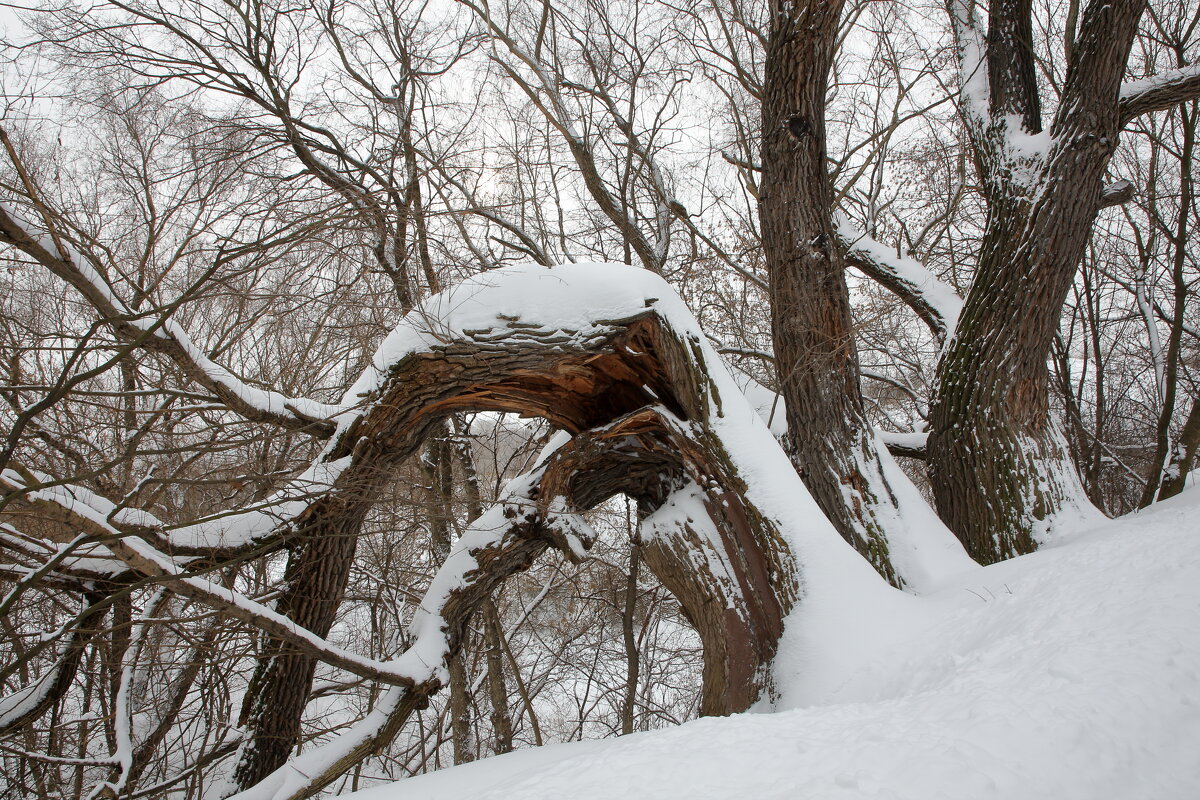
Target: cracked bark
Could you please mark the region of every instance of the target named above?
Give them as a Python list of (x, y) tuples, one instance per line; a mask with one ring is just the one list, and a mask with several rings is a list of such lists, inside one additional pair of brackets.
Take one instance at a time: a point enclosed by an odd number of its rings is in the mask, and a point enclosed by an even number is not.
[(833, 192), (827, 169), (825, 117), (828, 77), (834, 55), (842, 2), (785, 3), (773, 0), (766, 58), (762, 118), (762, 176), (759, 205), (764, 253), (769, 276), (776, 366), (789, 427), (784, 446), (810, 492), (844, 538), (863, 554), (894, 586), (902, 583), (891, 563), (883, 524), (874, 512), (877, 505), (895, 503), (887, 483), (868, 474), (880, 475), (871, 427), (867, 422), (858, 379), (858, 366), (842, 248), (838, 246), (832, 220)]
[[(1060, 105), (1051, 124), (1049, 150), (1022, 168), (1005, 149), (1003, 128), (973, 131), (976, 161), (989, 209), (976, 273), (955, 334), (940, 363), (930, 417), (927, 462), (938, 513), (974, 558), (986, 564), (1036, 549), (1035, 531), (1066, 503), (1084, 500), (1049, 409), (1047, 361), (1065, 300), (1103, 199), (1103, 174), (1119, 135), (1118, 95), (1125, 63), (1145, 2), (1117, 4), (1092, 3), (1085, 12)], [(1018, 115), (1031, 132), (1042, 129), (1028, 76), (1031, 54), (1021, 38), (1030, 4), (997, 0), (991, 6), (1009, 32), (995, 40), (989, 35), (988, 61), (992, 87), (993, 125), (1010, 124), (1002, 115)]]

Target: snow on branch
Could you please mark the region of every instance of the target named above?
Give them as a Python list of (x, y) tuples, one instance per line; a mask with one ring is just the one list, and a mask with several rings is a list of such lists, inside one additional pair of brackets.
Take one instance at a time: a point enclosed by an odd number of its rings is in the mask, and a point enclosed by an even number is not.
[(895, 250), (873, 239), (842, 215), (836, 215), (835, 220), (836, 233), (844, 248), (848, 263), (896, 294), (925, 322), (940, 341), (946, 341), (952, 335), (963, 306), (963, 300), (951, 286), (942, 281), (922, 264), (915, 259), (897, 254)]
[(1137, 116), (1167, 109), (1177, 104), (1200, 96), (1200, 62), (1156, 74), (1145, 78), (1124, 83), (1120, 91), (1119, 111), (1121, 123), (1126, 124)]
[(457, 650), (470, 616), (502, 580), (525, 568), (548, 547), (556, 544), (572, 557), (593, 541), (595, 534), (579, 516), (549, 507), (539, 499), (540, 481), (547, 469), (544, 463), (507, 483), (500, 499), (470, 525), (436, 573), (409, 627), (413, 645), (389, 664), (393, 669), (414, 675), (414, 684), (391, 686), (365, 718), (323, 744), (295, 756), (257, 784), (233, 796), (230, 800), (296, 800), (314, 795), (379, 746), (391, 740), (414, 711), (425, 706), (447, 681), (446, 660)]
[[(81, 487), (52, 486), (46, 489), (25, 490), (27, 498), (44, 509), (48, 506), (56, 507), (58, 521), (78, 529), (103, 535), (103, 548), (140, 576), (168, 580), (174, 592), (222, 611), (315, 656), (325, 662), (354, 674), (388, 683), (407, 684), (414, 682), (411, 676), (382, 662), (362, 658), (330, 643), (269, 608), (231, 589), (186, 572), (184, 566), (138, 535), (147, 533), (122, 524), (132, 517), (141, 521), (142, 515), (135, 513), (110, 513), (104, 516), (102, 509), (88, 503), (88, 499), (104, 501)], [(9, 470), (2, 476), (5, 487), (14, 488), (17, 484)]]
[(948, 0), (947, 9), (958, 55), (961, 104), (961, 113), (970, 126), (981, 132), (990, 123), (990, 89), (988, 69), (986, 59), (986, 37), (976, 14), (974, 0)]
[(209, 358), (174, 321), (166, 317), (149, 319), (129, 308), (87, 258), (53, 231), (46, 235), (38, 231), (46, 226), (30, 223), (11, 204), (0, 202), (0, 242), (16, 248), (74, 287), (118, 335), (135, 346), (166, 355), (194, 381), (215, 394), (228, 408), (249, 420), (268, 422), (321, 435), (329, 435), (335, 427), (329, 420), (343, 409), (304, 398), (294, 398), (272, 391), (251, 386)]
[(73, 682), (86, 645), (95, 632), (99, 619), (108, 610), (106, 605), (93, 602), (84, 609), (70, 634), (59, 646), (58, 656), (54, 664), (32, 683), (10, 694), (0, 698), (0, 735), (5, 735), (35, 721), (60, 699)]

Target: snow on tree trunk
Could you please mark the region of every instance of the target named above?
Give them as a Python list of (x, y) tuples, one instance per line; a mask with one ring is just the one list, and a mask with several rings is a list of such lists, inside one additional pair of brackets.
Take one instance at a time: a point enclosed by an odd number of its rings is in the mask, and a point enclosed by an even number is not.
[[(781, 680), (777, 651), (803, 652), (835, 627), (844, 642), (879, 638), (895, 593), (832, 527), (678, 295), (659, 276), (621, 265), (570, 265), (550, 269), (530, 265), (488, 272), (434, 297), (406, 317), (380, 346), (372, 363), (333, 411), (334, 433), (315, 462), (271, 499), (169, 530), (144, 510), (119, 509), (86, 489), (7, 471), (0, 478), (8, 490), (53, 512), (55, 539), (74, 529), (91, 537), (79, 553), (64, 552), (49, 576), (65, 582), (99, 578), (118, 588), (148, 576), (193, 601), (207, 604), (317, 660), (390, 686), (368, 717), (318, 746), (310, 747), (238, 794), (245, 799), (309, 797), (393, 737), (410, 714), (449, 681), (447, 666), (471, 618), (498, 585), (550, 547), (581, 559), (592, 534), (577, 514), (619, 492), (635, 498), (643, 520), (638, 535), (646, 563), (675, 594), (705, 644), (701, 712), (724, 715), (774, 697)], [(277, 551), (302, 535), (305, 543), (354, 536), (394, 464), (414, 453), (448, 415), (478, 410), (542, 415), (564, 430), (559, 442), (457, 541), (435, 577), (412, 625), (412, 647), (389, 661), (374, 661), (346, 651), (280, 613), (203, 576), (246, 557)], [(789, 658), (782, 679), (790, 691), (805, 679), (804, 659)]]
[(1066, 509), (1092, 513), (1049, 407), (1047, 362), (1065, 300), (1103, 200), (1103, 176), (1120, 131), (1119, 90), (1128, 53), (1144, 3), (1088, 7), (1081, 25), (1063, 95), (1048, 131), (1042, 131), (1032, 51), (1028, 44), (1030, 4), (998, 0), (992, 3), (986, 49), (972, 9), (964, 4), (950, 4), (962, 64), (963, 114), (970, 131), (988, 215), (976, 271), (954, 335), (939, 362), (926, 460), (939, 514), (976, 560), (987, 563), (1032, 551), (1055, 517)]
[[(573, 515), (621, 492), (637, 500), (643, 519), (639, 534), (646, 563), (675, 595), (705, 644), (701, 713), (725, 714), (743, 710), (772, 691), (772, 659), (800, 587), (796, 564), (777, 515), (767, 514), (749, 495), (757, 483), (745, 470), (761, 459), (734, 455), (734, 443), (745, 449), (747, 431), (756, 432), (760, 448), (778, 449), (672, 290), (649, 273), (608, 266), (516, 269), (492, 273), (430, 301), (382, 346), (374, 368), (359, 383), (367, 406), (343, 420), (325, 458), (331, 462), (350, 457), (333, 490), (293, 521), (311, 531), (345, 518), (342, 511), (370, 502), (358, 475), (380, 475), (390, 463), (412, 451), (432, 425), (453, 411), (490, 409), (540, 414), (576, 434), (544, 458), (534, 471), (511, 482), (506, 497), (474, 523), (438, 573), (413, 632), (418, 643), (408, 655), (437, 668), (392, 691), (368, 722), (330, 749), (304, 756), (305, 785), (287, 789), (296, 773), (285, 765), (239, 796), (307, 796), (394, 733), (412, 711), (447, 681), (444, 665), (459, 646), (468, 620), (499, 583), (550, 546), (583, 557), (589, 534)], [(605, 294), (620, 300), (606, 318)], [(563, 320), (562, 310), (586, 315)], [(555, 288), (565, 296), (545, 298)]]
[(771, 3), (770, 33), (766, 56), (762, 114), (762, 179), (759, 202), (764, 254), (769, 275), (776, 370), (786, 406), (788, 429), (784, 444), (806, 486), (845, 539), (856, 547), (890, 583), (903, 585), (890, 558), (885, 518), (895, 515), (896, 501), (879, 465), (875, 439), (864, 412), (844, 261), (833, 225), (833, 194), (826, 153), (825, 114), (828, 75), (834, 54), (842, 3)]
[(1158, 495), (1158, 500), (1164, 500), (1179, 494), (1185, 487), (1189, 475), (1196, 463), (1197, 452), (1200, 451), (1200, 395), (1193, 399), (1192, 407), (1173, 450), (1162, 480)]

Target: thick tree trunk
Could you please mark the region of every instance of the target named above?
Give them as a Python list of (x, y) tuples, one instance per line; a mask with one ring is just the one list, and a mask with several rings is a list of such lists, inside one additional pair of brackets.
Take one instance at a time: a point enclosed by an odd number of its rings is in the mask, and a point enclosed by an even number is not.
[(989, 563), (1036, 549), (1038, 532), (1067, 502), (1087, 503), (1049, 409), (1047, 361), (1067, 295), (1102, 201), (1102, 179), (1119, 134), (1118, 93), (1125, 62), (1144, 3), (1092, 4), (1085, 14), (1061, 104), (1047, 138), (1027, 140), (1040, 129), (1029, 76), (1032, 53), (1016, 36), (1028, 26), (1013, 16), (1029, 16), (1029, 3), (994, 0), (991, 17), (1004, 23), (1006, 35), (989, 38), (989, 75), (1004, 86), (991, 86), (991, 116), (986, 126), (973, 131), (977, 163), (989, 209), (977, 270), (954, 336), (939, 365), (927, 451), (930, 478), (939, 514), (976, 560)]
[[(303, 714), (309, 698), (316, 662), (312, 654), (301, 652), (291, 645), (272, 638), (267, 641), (246, 695), (247, 702), (242, 723), (251, 737), (242, 750), (233, 776), (239, 790), (254, 785), (285, 763), (299, 739)], [(328, 520), (303, 539), (290, 555), (283, 589), (275, 609), (297, 624), (322, 637), (327, 636), (335, 620), (347, 583), (356, 545), (358, 532), (366, 505), (344, 508), (344, 516)]]
[(886, 533), (876, 510), (879, 505), (895, 503), (879, 466), (871, 427), (865, 418), (843, 256), (835, 238), (832, 218), (833, 192), (827, 169), (825, 119), (827, 84), (837, 39), (842, 3), (771, 1), (771, 25), (766, 57), (762, 120), (762, 179), (759, 202), (764, 253), (769, 274), (776, 366), (788, 422), (787, 451), (810, 492), (841, 534), (894, 585), (901, 583), (890, 561)]

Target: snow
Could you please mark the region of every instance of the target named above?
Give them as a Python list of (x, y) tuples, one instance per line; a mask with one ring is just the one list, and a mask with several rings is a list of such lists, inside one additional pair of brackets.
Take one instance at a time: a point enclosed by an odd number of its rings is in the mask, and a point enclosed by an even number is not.
[(342, 398), (342, 408), (349, 411), (382, 385), (392, 367), (408, 355), (425, 352), (449, 341), (502, 342), (526, 338), (531, 330), (562, 333), (564, 341), (585, 341), (612, 329), (606, 322), (627, 319), (647, 311), (651, 306), (662, 312), (692, 316), (667, 283), (647, 271), (621, 264), (578, 263), (549, 267), (533, 264), (523, 264), (480, 273), (428, 299), (399, 323), (378, 348), (369, 367)]
[[(259, 412), (285, 417), (294, 415), (306, 419), (326, 419), (345, 409), (300, 397), (294, 398), (279, 393), (250, 386), (223, 367), (210, 360), (179, 325), (169, 318), (148, 317), (135, 313), (116, 293), (113, 287), (82, 253), (61, 238), (39, 233), (44, 227), (27, 218), (10, 203), (0, 202), (0, 216), (6, 216), (40, 248), (53, 256), (63, 259), (78, 280), (91, 289), (94, 298), (99, 300), (98, 311), (103, 315), (123, 316), (127, 324), (161, 339), (171, 341), (184, 355), (190, 366), (204, 374), (209, 381), (224, 388), (246, 405)], [(66, 278), (61, 271), (54, 269), (60, 276)], [(84, 288), (76, 285), (86, 295)]]
[[(875, 510), (887, 522), (885, 533), (892, 564), (904, 581), (906, 590), (920, 594), (946, 578), (976, 566), (959, 542), (935, 514), (913, 483), (894, 461), (887, 450), (887, 443), (892, 442), (913, 447), (925, 447), (928, 433), (897, 433), (877, 431), (875, 449), (880, 461), (883, 478), (895, 500), (895, 504), (879, 503)], [(746, 399), (762, 419), (769, 424), (771, 433), (778, 439), (786, 433), (787, 427), (784, 399), (743, 372), (730, 367), (731, 373)], [(860, 465), (865, 474), (875, 474), (875, 468), (868, 462)]]
[(832, 627), (810, 641), (811, 651), (782, 654), (803, 672), (837, 665), (841, 678), (811, 686), (799, 701), (792, 691), (776, 713), (703, 719), (672, 729), (608, 740), (555, 745), (494, 758), (356, 793), (355, 800), (537, 798), (829, 798), (1085, 800), (1100, 798), (1183, 800), (1196, 797), (1200, 767), (1200, 491), (1193, 490), (1134, 516), (1105, 522), (1055, 547), (957, 575), (923, 598), (896, 594), (895, 635), (844, 654), (844, 632)]
[(1124, 101), (1129, 101), (1147, 92), (1167, 87), (1167, 86), (1195, 79), (1200, 76), (1200, 63), (1196, 63), (1161, 72), (1142, 79), (1134, 80), (1123, 83), (1120, 89), (1120, 98)]
[(741, 596), (740, 585), (733, 565), (729, 563), (720, 536), (705, 507), (706, 493), (692, 481), (688, 481), (684, 486), (671, 493), (657, 510), (643, 518), (639, 524), (639, 533), (643, 541), (650, 541), (660, 537), (669, 540), (678, 530), (686, 528), (690, 530), (703, 548), (703, 552), (690, 552), (690, 559), (697, 569), (708, 568), (713, 574), (713, 578), (721, 587), (727, 607), (734, 608)]
[(947, 5), (958, 49), (960, 91), (965, 115), (973, 120), (978, 127), (988, 123), (990, 109), (990, 86), (985, 56), (986, 52), (985, 38), (975, 14), (974, 4), (963, 0), (951, 0)]
[[(658, 797), (824, 796), (837, 797), (1136, 797), (1137, 781), (1157, 781), (1146, 797), (1174, 798), (1200, 778), (1200, 765), (1182, 755), (1200, 752), (1200, 722), (1196, 704), (1200, 655), (1200, 557), (1195, 517), (1200, 494), (1139, 517), (1048, 541), (1052, 546), (1034, 555), (984, 569), (969, 561), (884, 451), (880, 466), (896, 494), (901, 539), (888, 539), (898, 566), (919, 596), (889, 587), (824, 518), (767, 426), (761, 394), (749, 400), (672, 287), (648, 271), (614, 264), (576, 264), (547, 268), (530, 264), (484, 273), (426, 301), (385, 339), (367, 370), (344, 397), (337, 416), (340, 432), (369, 410), (394, 367), (405, 357), (460, 340), (484, 344), (558, 333), (563, 347), (612, 332), (612, 323), (654, 311), (702, 360), (709, 426), (747, 486), (747, 496), (777, 528), (798, 563), (798, 599), (787, 619), (776, 662), (777, 712), (702, 721), (658, 734), (525, 753), (404, 783), (372, 797), (610, 797), (623, 793)], [(504, 536), (504, 506), (495, 506), (459, 541), (433, 583), (413, 624), (414, 647), (391, 660), (366, 666), (416, 681), (440, 674), (446, 645), (442, 603), (476, 569), (475, 553)], [(174, 543), (244, 543), (272, 530), (305, 504), (305, 495), (331, 486), (348, 462), (322, 458), (264, 508), (169, 532)], [(284, 797), (374, 735), (404, 694), (394, 686), (365, 719), (297, 757), (242, 797)], [(190, 577), (180, 585), (264, 620), (270, 610)], [(70, 493), (56, 500), (107, 525), (112, 510)], [(568, 546), (589, 536), (580, 520), (555, 512), (554, 520)], [(177, 563), (130, 537), (129, 546), (169, 575), (178, 572)], [(508, 485), (506, 504), (518, 512), (538, 468)], [(695, 497), (685, 491), (657, 522), (668, 524), (696, 507)], [(365, 662), (318, 639), (309, 643), (348, 662)]]
[(896, 254), (896, 250), (872, 238), (843, 215), (837, 214), (834, 220), (837, 236), (844, 241), (850, 250), (859, 252), (865, 257), (887, 269), (918, 293), (941, 318), (945, 327), (947, 341), (951, 338), (962, 310), (964, 302), (954, 288), (940, 279), (921, 263), (910, 256)]

